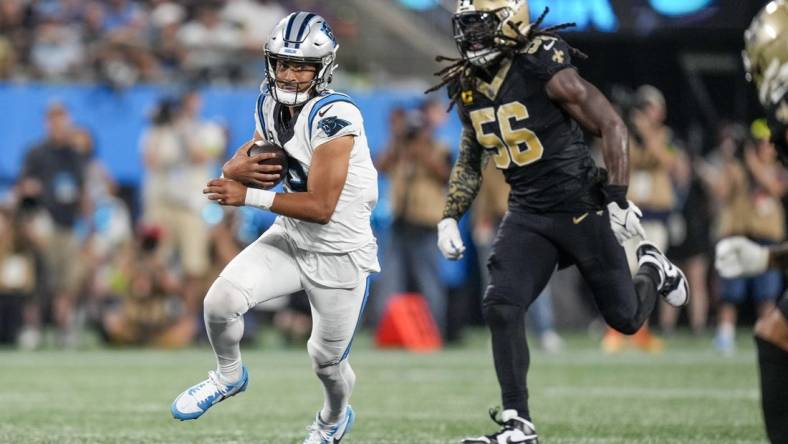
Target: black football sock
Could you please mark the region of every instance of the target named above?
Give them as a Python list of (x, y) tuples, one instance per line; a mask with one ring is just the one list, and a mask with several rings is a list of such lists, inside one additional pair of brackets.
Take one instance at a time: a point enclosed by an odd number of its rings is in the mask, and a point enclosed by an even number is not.
[(788, 443), (788, 352), (761, 338), (755, 336), (760, 374), (762, 405), (767, 434), (771, 443), (776, 444), (783, 444)]
[(642, 265), (633, 279), (635, 290), (638, 300), (638, 305), (635, 317), (635, 321), (638, 325), (642, 325), (650, 316), (656, 305), (660, 280), (660, 273), (654, 265), (646, 263)]
[(530, 416), (527, 402), (528, 395), (527, 391), (526, 378), (530, 360), (528, 347), (525, 335), (525, 327), (524, 323), (525, 311), (520, 307), (515, 305), (495, 304), (484, 304), (484, 315), (491, 332), (494, 362), (499, 384), (501, 389), (503, 409), (515, 409), (520, 417), (530, 420)]

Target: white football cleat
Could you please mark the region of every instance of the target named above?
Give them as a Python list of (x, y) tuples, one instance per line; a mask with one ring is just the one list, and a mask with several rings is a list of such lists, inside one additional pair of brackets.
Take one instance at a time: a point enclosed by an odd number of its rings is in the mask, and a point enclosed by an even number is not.
[(666, 256), (653, 244), (644, 240), (638, 245), (637, 250), (638, 264), (641, 266), (647, 263), (652, 265), (658, 270), (660, 277), (660, 282), (658, 286), (658, 292), (667, 303), (675, 307), (680, 307), (688, 304), (689, 300), (689, 290), (687, 280), (681, 269), (668, 260)]
[(353, 410), (349, 404), (346, 409), (345, 416), (338, 423), (332, 424), (325, 424), (320, 417), (320, 412), (317, 413), (315, 420), (307, 429), (309, 433), (302, 444), (338, 444), (349, 431), (355, 420), (355, 415)]
[(182, 421), (187, 420), (197, 419), (211, 407), (215, 404), (244, 391), (247, 387), (248, 383), (248, 373), (246, 367), (243, 367), (242, 377), (237, 383), (229, 385), (222, 383), (219, 379), (218, 373), (210, 370), (208, 379), (207, 379), (191, 387), (180, 394), (173, 402), (171, 406), (171, 412), (174, 418)]

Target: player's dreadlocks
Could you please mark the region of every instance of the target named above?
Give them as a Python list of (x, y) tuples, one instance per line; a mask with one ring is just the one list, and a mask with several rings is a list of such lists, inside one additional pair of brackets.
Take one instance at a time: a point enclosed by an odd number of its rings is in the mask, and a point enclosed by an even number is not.
[[(524, 35), (520, 30), (519, 23), (508, 23), (514, 29), (517, 35), (515, 38), (501, 35), (497, 36), (498, 39), (509, 40), (512, 45), (499, 45), (504, 56), (511, 56), (525, 49), (536, 38), (541, 36), (558, 37), (558, 32), (562, 30), (576, 26), (574, 22), (560, 24), (543, 29), (539, 28), (549, 11), (549, 7), (545, 7), (543, 12)], [(457, 89), (450, 98), (448, 112), (452, 109), (462, 91), (468, 89), (466, 83), (470, 77), (463, 74), (476, 67), (463, 57), (458, 58), (442, 56), (435, 57), (437, 62), (447, 61), (452, 63), (434, 74), (441, 78), (441, 82), (425, 91), (426, 95), (454, 82), (459, 82), (461, 87)], [(589, 58), (586, 54), (570, 45), (572, 55), (581, 59)]]

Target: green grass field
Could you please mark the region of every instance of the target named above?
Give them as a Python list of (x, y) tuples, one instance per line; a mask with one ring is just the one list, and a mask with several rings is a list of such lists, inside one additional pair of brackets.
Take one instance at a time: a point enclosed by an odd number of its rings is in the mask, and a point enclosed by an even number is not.
[[(169, 404), (181, 390), (205, 377), (213, 362), (208, 346), (183, 351), (97, 350), (73, 352), (45, 351), (26, 353), (0, 350), (0, 443), (299, 443), (322, 401), (320, 385), (311, 372), (305, 350), (246, 348), (244, 355), (251, 377), (248, 391), (217, 406), (199, 420), (181, 423), (170, 418)], [(723, 358), (710, 349), (710, 341), (681, 338), (669, 341), (665, 352), (654, 356), (631, 350), (611, 357), (601, 354), (595, 342), (583, 337), (570, 338), (564, 353), (550, 356), (533, 350), (530, 378), (531, 408), (543, 443), (695, 443), (765, 443), (761, 422), (754, 353), (748, 337), (742, 331), (738, 352), (734, 357)], [(474, 332), (468, 345), (436, 354), (423, 355), (372, 350), (368, 336), (357, 340), (351, 359), (359, 379), (352, 402), (359, 417), (355, 427), (343, 443), (451, 443), (466, 435), (488, 433), (494, 425), (487, 417), (486, 409), (500, 403), (485, 332)]]

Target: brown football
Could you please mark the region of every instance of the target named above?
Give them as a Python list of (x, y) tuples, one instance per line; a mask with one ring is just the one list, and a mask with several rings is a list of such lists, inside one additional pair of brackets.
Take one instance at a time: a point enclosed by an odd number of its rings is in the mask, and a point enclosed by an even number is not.
[(276, 157), (262, 161), (259, 163), (269, 165), (279, 165), (283, 168), (280, 174), (280, 179), (275, 183), (278, 184), (287, 173), (288, 165), (288, 161), (286, 152), (282, 147), (266, 141), (255, 141), (246, 152), (248, 156), (252, 157), (258, 154), (269, 152), (274, 153)]

